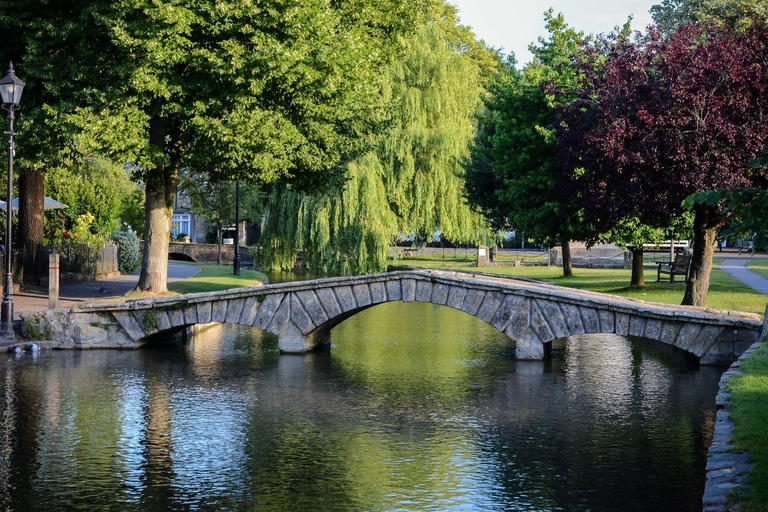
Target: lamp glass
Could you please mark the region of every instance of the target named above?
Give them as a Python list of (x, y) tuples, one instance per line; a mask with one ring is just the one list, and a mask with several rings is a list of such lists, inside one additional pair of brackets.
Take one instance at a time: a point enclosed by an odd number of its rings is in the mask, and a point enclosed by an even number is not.
[[(14, 101), (16, 95), (15, 90), (15, 83), (0, 83), (0, 95), (2, 98), (2, 104), (18, 104), (18, 100)], [(19, 99), (20, 97), (20, 93), (18, 93)]]

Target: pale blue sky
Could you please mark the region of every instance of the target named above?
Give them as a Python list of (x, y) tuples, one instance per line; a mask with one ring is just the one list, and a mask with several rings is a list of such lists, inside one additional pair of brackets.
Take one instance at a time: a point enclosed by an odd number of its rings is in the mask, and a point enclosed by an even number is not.
[(485, 40), (488, 45), (498, 48), (502, 47), (505, 54), (514, 51), (520, 66), (532, 58), (527, 49), (529, 44), (545, 33), (543, 18), (543, 12), (552, 6), (556, 12), (562, 12), (567, 23), (578, 30), (594, 34), (610, 32), (616, 25), (622, 25), (630, 14), (634, 15), (632, 26), (634, 30), (643, 30), (652, 20), (648, 11), (652, 5), (661, 3), (661, 0), (447, 0), (459, 8), (459, 15), (463, 24), (472, 26), (477, 37)]

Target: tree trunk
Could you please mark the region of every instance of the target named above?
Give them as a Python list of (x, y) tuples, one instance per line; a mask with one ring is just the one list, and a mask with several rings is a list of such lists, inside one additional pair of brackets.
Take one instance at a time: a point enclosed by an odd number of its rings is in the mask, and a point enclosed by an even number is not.
[(689, 277), (682, 305), (706, 306), (708, 290), (716, 237), (721, 229), (726, 223), (725, 217), (719, 213), (718, 207), (704, 204), (695, 204), (694, 209), (694, 244), (690, 268)]
[(18, 266), (23, 275), (13, 277), (18, 278), (17, 282), (22, 282), (25, 275), (29, 279), (38, 279), (38, 247), (42, 246), (44, 227), (44, 174), (38, 170), (30, 170), (21, 173), (19, 177), (19, 240), (18, 245), (24, 252), (23, 265)]
[(566, 239), (561, 241), (562, 250), (563, 270), (563, 276), (567, 278), (568, 277), (573, 277), (572, 258), (570, 249), (569, 240)]
[(222, 265), (222, 259), (223, 227), (221, 222), (218, 224), (217, 235), (218, 250), (217, 255), (217, 265)]
[(144, 248), (142, 259), (142, 268), (137, 287), (137, 290), (158, 293), (167, 291), (167, 271), (171, 222), (178, 180), (180, 159), (178, 149), (181, 144), (178, 132), (170, 133), (165, 118), (153, 118), (150, 122), (150, 144), (159, 148), (168, 155), (166, 137), (171, 134), (170, 153), (170, 165), (159, 164), (147, 174), (145, 190), (145, 225)]
[(632, 254), (632, 263), (631, 286), (645, 286), (644, 275), (644, 251), (642, 245), (638, 247), (630, 247)]

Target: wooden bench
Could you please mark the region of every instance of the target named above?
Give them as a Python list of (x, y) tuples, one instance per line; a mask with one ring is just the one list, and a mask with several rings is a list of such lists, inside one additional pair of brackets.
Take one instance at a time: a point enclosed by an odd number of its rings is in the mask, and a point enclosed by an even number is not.
[(677, 254), (674, 261), (661, 261), (657, 262), (657, 282), (659, 282), (662, 274), (665, 274), (669, 276), (669, 281), (674, 282), (675, 276), (684, 276), (684, 281), (688, 282), (688, 273), (692, 256), (689, 255)]
[(412, 253), (423, 249), (427, 246), (427, 242), (423, 241), (419, 242), (414, 241), (411, 246), (403, 249), (403, 256), (412, 256)]

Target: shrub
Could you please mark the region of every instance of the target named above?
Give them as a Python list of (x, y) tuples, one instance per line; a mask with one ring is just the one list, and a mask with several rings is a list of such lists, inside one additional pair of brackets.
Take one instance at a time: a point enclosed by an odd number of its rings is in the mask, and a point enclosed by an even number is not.
[(129, 228), (121, 230), (117, 230), (111, 235), (111, 239), (119, 245), (118, 260), (119, 270), (124, 273), (132, 273), (140, 266), (141, 258), (141, 252), (139, 244), (139, 240), (136, 232)]

